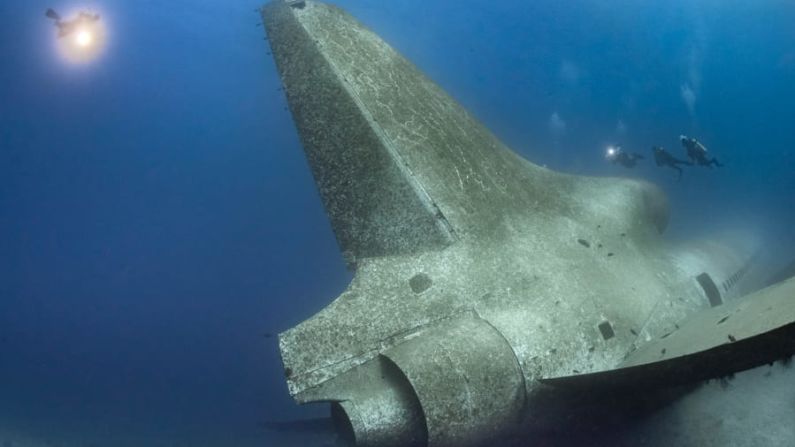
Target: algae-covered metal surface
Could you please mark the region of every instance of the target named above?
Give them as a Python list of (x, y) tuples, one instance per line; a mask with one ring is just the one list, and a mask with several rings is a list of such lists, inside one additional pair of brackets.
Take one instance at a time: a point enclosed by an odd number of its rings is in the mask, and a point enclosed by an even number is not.
[[(342, 10), (323, 3), (274, 1), (261, 11), (296, 126), (337, 239), (355, 276), (349, 287), (323, 310), (278, 337), (289, 391), (299, 403), (332, 402), (339, 427), (358, 445), (377, 446), (399, 445), (456, 446), (477, 445), (553, 417), (533, 403), (554, 389), (586, 383), (593, 376), (617, 369), (698, 312), (723, 305), (753, 287), (750, 272), (758, 246), (735, 233), (690, 245), (669, 246), (661, 237), (668, 220), (666, 197), (652, 184), (623, 179), (570, 176), (540, 167), (516, 155), (405, 58)], [(761, 322), (748, 330), (757, 335), (777, 328)], [(736, 368), (726, 363), (723, 373), (751, 366), (755, 362), (737, 361)], [(703, 335), (703, 351), (714, 346), (711, 333)], [(792, 306), (792, 300), (781, 299), (776, 306)]]

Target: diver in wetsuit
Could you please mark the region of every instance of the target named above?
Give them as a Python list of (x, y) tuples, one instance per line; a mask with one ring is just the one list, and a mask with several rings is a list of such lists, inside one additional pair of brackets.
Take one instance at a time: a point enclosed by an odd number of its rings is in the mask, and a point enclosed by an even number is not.
[(641, 160), (645, 158), (641, 155), (636, 153), (631, 153), (625, 152), (621, 147), (615, 146), (617, 147), (609, 147), (606, 152), (606, 158), (614, 164), (619, 164), (627, 168), (634, 168), (637, 164), (637, 160)]
[(58, 37), (61, 38), (69, 35), (77, 30), (83, 25), (89, 25), (99, 20), (100, 18), (99, 14), (91, 14), (83, 12), (80, 12), (76, 18), (64, 21), (59, 14), (50, 8), (45, 13), (46, 17), (52, 19), (58, 29)]
[(660, 167), (667, 166), (672, 168), (678, 171), (678, 180), (681, 180), (683, 170), (678, 165), (692, 166), (693, 162), (678, 159), (676, 158), (663, 148), (655, 146), (652, 149), (656, 165)]
[(704, 146), (694, 138), (690, 138), (680, 134), (680, 140), (683, 146), (686, 150), (688, 156), (693, 163), (702, 166), (712, 167), (713, 163), (716, 167), (720, 167), (724, 166), (714, 157), (710, 158), (707, 155), (707, 148)]

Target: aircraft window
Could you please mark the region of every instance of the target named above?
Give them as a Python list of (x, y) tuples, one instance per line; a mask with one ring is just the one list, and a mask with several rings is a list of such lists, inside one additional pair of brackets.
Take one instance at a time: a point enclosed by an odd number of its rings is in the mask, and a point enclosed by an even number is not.
[(600, 323), (598, 327), (601, 333), (601, 334), (605, 340), (609, 340), (615, 336), (615, 333), (613, 328), (609, 321), (605, 321), (605, 322)]
[(417, 294), (424, 292), (432, 286), (432, 282), (431, 278), (427, 275), (423, 273), (418, 273), (409, 280), (409, 284), (413, 292)]

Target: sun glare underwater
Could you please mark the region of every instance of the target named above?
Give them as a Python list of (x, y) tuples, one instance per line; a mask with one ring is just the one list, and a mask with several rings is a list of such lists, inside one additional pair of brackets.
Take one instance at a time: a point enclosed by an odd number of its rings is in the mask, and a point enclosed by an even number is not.
[[(70, 63), (82, 65), (95, 61), (104, 53), (108, 45), (109, 35), (107, 24), (107, 17), (104, 12), (79, 8), (69, 10), (64, 16), (66, 22), (75, 21), (74, 29), (65, 34), (60, 34), (56, 28), (52, 32), (55, 47), (61, 58)], [(90, 15), (97, 17), (95, 21), (81, 20), (82, 17)]]

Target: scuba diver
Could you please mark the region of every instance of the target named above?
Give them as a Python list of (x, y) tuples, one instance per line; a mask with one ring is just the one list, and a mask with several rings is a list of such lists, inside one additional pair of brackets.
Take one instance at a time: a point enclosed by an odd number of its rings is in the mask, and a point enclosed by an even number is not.
[(678, 171), (678, 180), (681, 180), (683, 169), (676, 165), (683, 165), (692, 166), (693, 162), (678, 159), (676, 158), (663, 148), (655, 146), (652, 149), (656, 165), (661, 167), (664, 166), (668, 166)]
[(607, 149), (605, 157), (614, 164), (619, 164), (627, 168), (634, 168), (639, 160), (645, 159), (641, 154), (624, 152), (620, 146), (612, 147), (612, 146)]
[(83, 25), (90, 25), (99, 20), (100, 18), (99, 14), (91, 14), (83, 12), (80, 12), (77, 17), (66, 21), (62, 20), (60, 15), (50, 8), (46, 11), (45, 16), (55, 21), (55, 25), (58, 29), (58, 37), (61, 38), (65, 37), (75, 32)]
[(693, 163), (702, 166), (712, 167), (713, 163), (716, 167), (720, 167), (724, 166), (714, 157), (710, 159), (707, 155), (707, 149), (699, 142), (694, 138), (690, 138), (680, 134), (680, 140), (683, 146), (686, 150), (688, 156)]

